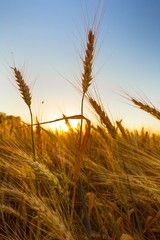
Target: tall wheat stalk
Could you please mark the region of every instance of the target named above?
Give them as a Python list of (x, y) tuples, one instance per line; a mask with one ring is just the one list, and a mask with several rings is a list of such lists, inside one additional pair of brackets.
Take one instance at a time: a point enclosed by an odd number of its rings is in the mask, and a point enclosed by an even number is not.
[(28, 106), (30, 114), (31, 124), (31, 132), (32, 144), (33, 158), (35, 161), (35, 145), (34, 141), (33, 126), (33, 116), (31, 108), (31, 102), (32, 98), (29, 86), (26, 83), (20, 71), (15, 67), (13, 68), (14, 67), (10, 68), (13, 70), (15, 79), (17, 84), (22, 97), (27, 106)]
[[(95, 36), (92, 30), (93, 29), (90, 29), (87, 36), (87, 42), (86, 47), (84, 61), (82, 58), (83, 64), (83, 69), (84, 69), (82, 73), (82, 90), (81, 109), (81, 114), (83, 117), (84, 111), (84, 102), (85, 96), (91, 84), (93, 78), (92, 73), (93, 63), (95, 44)], [(83, 150), (82, 143), (83, 121), (83, 118), (82, 117), (80, 127), (79, 144), (79, 148), (76, 165), (75, 167), (74, 180), (74, 187), (72, 199), (71, 221), (72, 223), (73, 219), (73, 213), (74, 209), (75, 199), (77, 184), (79, 177), (82, 159)], [(88, 214), (86, 205), (86, 201), (84, 189), (82, 179), (80, 179), (80, 188), (82, 204), (86, 222), (86, 226), (88, 234), (88, 238), (91, 239), (91, 226)]]
[[(84, 99), (86, 94), (88, 90), (93, 78), (92, 73), (93, 64), (95, 45), (95, 36), (91, 28), (88, 33), (87, 46), (85, 52), (85, 59), (83, 60), (83, 64), (84, 70), (82, 74), (82, 91), (81, 110), (81, 115), (83, 115), (84, 107)], [(86, 226), (88, 234), (88, 238), (91, 240), (91, 226), (87, 209), (86, 204), (86, 198), (83, 183), (81, 178), (80, 180), (80, 185), (82, 204), (83, 208), (85, 217), (86, 219)], [(83, 119), (81, 119), (80, 135), (79, 144), (79, 148), (81, 148), (82, 135), (83, 125)], [(81, 157), (80, 160), (81, 162)], [(79, 165), (80, 167), (80, 164)], [(80, 169), (79, 170), (80, 172)]]
[[(81, 115), (83, 115), (84, 109), (84, 99), (87, 92), (91, 83), (93, 78), (92, 74), (93, 62), (94, 55), (95, 41), (95, 37), (93, 31), (90, 29), (88, 33), (87, 46), (86, 45), (85, 55), (85, 59), (81, 61), (83, 61), (83, 66), (84, 70), (82, 74), (82, 91), (81, 108)], [(81, 119), (80, 137), (79, 143), (80, 143), (81, 146), (82, 135), (83, 123), (83, 119)]]

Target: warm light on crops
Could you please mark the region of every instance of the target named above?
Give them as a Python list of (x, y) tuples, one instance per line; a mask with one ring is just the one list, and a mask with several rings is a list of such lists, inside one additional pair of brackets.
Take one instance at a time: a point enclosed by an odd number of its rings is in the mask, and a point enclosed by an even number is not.
[[(65, 122), (65, 120), (62, 120), (57, 122), (51, 123), (48, 125), (50, 129), (51, 128), (53, 131), (57, 131), (56, 130), (61, 133), (62, 132), (67, 132), (69, 131), (69, 127)], [(78, 122), (75, 120), (70, 120), (69, 123), (72, 129), (78, 128), (77, 127)]]

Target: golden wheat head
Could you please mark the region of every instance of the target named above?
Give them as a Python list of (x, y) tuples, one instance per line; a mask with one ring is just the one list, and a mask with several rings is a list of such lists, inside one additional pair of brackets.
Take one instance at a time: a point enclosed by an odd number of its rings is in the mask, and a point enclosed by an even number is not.
[(12, 68), (14, 72), (15, 79), (19, 88), (20, 94), (21, 92), (22, 97), (29, 108), (30, 108), (31, 104), (31, 99), (32, 99), (29, 87), (25, 82), (21, 73), (15, 66), (14, 68)]
[(131, 101), (138, 107), (142, 110), (150, 114), (159, 120), (160, 120), (160, 111), (158, 110), (153, 106), (151, 106), (146, 103), (144, 103), (135, 99), (136, 98), (131, 98)]
[(105, 112), (99, 104), (91, 97), (89, 97), (89, 102), (93, 108), (100, 118), (101, 123), (103, 123), (107, 128), (112, 137), (115, 137), (116, 135), (116, 130), (112, 123), (111, 122), (109, 118)]
[(82, 89), (84, 95), (87, 91), (90, 85), (93, 78), (92, 75), (92, 69), (94, 53), (94, 45), (95, 39), (94, 34), (91, 29), (88, 34), (87, 49), (86, 47), (85, 54), (85, 60), (83, 60), (84, 72), (82, 74)]

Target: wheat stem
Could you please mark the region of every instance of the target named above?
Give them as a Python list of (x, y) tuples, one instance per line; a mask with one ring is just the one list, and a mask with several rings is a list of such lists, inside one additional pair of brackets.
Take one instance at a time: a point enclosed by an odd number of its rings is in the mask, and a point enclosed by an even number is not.
[(27, 85), (20, 71), (15, 67), (13, 68), (14, 67), (10, 68), (13, 69), (16, 82), (19, 88), (19, 90), (24, 101), (25, 102), (29, 109), (31, 122), (31, 130), (32, 146), (33, 158), (35, 161), (35, 145), (34, 141), (33, 124), (33, 116), (31, 108), (31, 103), (32, 97), (31, 95), (29, 86)]

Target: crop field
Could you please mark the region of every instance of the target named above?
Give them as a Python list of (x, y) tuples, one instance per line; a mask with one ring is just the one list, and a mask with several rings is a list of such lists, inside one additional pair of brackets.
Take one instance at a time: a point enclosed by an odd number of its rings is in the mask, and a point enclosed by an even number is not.
[[(64, 121), (67, 127), (67, 131), (52, 130), (46, 127), (47, 122), (40, 122), (34, 115), (32, 108), (32, 96), (30, 88), (21, 70), (16, 66), (12, 66), (13, 80), (18, 88), (24, 102), (28, 108), (30, 117), (30, 123), (23, 122), (21, 118), (0, 113), (0, 240), (7, 240), (160, 240), (160, 136), (144, 129), (131, 131), (124, 126), (122, 121), (112, 121), (107, 112), (103, 107), (100, 98), (93, 97), (90, 91), (90, 86), (93, 80), (93, 71), (95, 51), (97, 36), (94, 28), (89, 28), (86, 37), (84, 53), (82, 59), (81, 90), (81, 96), (80, 111), (78, 115), (67, 116), (63, 115), (61, 119), (55, 119), (50, 122)], [(152, 105), (131, 96), (127, 96), (132, 104), (154, 117), (160, 120), (160, 112)], [(85, 118), (84, 109), (86, 102), (90, 105), (96, 117), (98, 124), (93, 124), (92, 119)], [(71, 122), (74, 118), (80, 122), (76, 127), (72, 127)]]
[(123, 240), (134, 239), (160, 239), (160, 197), (159, 193), (160, 185), (159, 177), (160, 163), (160, 139), (159, 135), (149, 133), (144, 130), (131, 132), (124, 128), (120, 121), (115, 128), (109, 121), (104, 112), (101, 116), (103, 116), (102, 123), (97, 126), (87, 125), (83, 119), (86, 130), (81, 131), (80, 125), (74, 129), (69, 125), (69, 121), (66, 117), (66, 123), (69, 129), (67, 132), (60, 132), (47, 130), (37, 123), (33, 131), (34, 141), (34, 155), (30, 128), (23, 123), (19, 117), (1, 115), (0, 134), (0, 206), (1, 211), (0, 216), (0, 239), (35, 239), (40, 240), (53, 239), (119, 239)]

